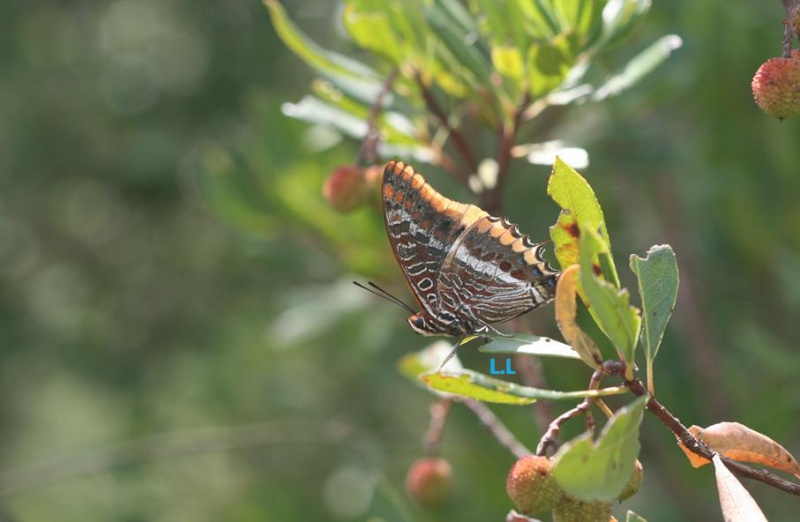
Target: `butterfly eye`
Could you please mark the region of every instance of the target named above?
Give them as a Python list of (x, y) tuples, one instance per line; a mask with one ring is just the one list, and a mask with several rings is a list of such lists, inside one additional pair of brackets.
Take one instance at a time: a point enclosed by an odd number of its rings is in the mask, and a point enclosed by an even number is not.
[(425, 320), (421, 316), (417, 316), (412, 319), (412, 324), (415, 328), (419, 329), (423, 329), (425, 326)]

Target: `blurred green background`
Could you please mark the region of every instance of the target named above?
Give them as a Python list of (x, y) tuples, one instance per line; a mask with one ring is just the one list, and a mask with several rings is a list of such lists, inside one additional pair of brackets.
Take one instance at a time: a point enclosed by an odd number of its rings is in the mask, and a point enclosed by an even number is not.
[[(352, 287), (351, 280), (375, 279), (406, 296), (384, 236), (381, 216), (368, 208), (343, 217), (329, 209), (319, 191), (330, 170), (353, 160), (357, 145), (283, 117), (280, 104), (300, 98), (313, 74), (279, 43), (260, 2), (159, 1), (37, 2), (6, 0), (0, 24), (0, 521), (364, 520), (372, 514), (390, 520), (502, 520), (509, 508), (504, 479), (513, 459), (468, 411), (454, 406), (441, 448), (456, 472), (453, 499), (436, 512), (421, 511), (404, 496), (403, 479), (410, 462), (421, 456), (431, 396), (402, 378), (395, 369), (397, 358), (430, 343), (408, 330), (403, 312)], [(552, 136), (589, 149), (592, 165), (583, 171), (604, 205), (618, 265), (654, 244), (671, 243), (677, 254), (683, 280), (678, 305), (655, 368), (659, 398), (688, 425), (738, 420), (800, 452), (800, 276), (800, 120), (779, 122), (760, 112), (751, 99), (750, 79), (761, 62), (780, 53), (783, 11), (780, 1), (657, 2), (621, 57), (628, 56), (665, 33), (679, 34), (685, 44), (668, 62), (631, 91), (602, 104), (574, 107)], [(712, 469), (692, 470), (664, 428), (647, 416), (643, 430), (644, 488), (626, 505), (654, 521), (720, 520)], [(558, 211), (543, 193), (548, 169), (518, 164), (506, 195), (506, 213), (535, 239), (543, 240)], [(298, 25), (325, 46), (348, 51), (337, 21), (338, 4), (323, 0), (293, 0), (285, 5)], [(746, 481), (770, 520), (791, 520), (799, 500)], [(585, 385), (589, 371), (569, 361), (544, 361), (549, 386), (562, 390)], [(495, 410), (528, 447), (541, 436), (530, 409), (498, 406)], [(422, 167), (436, 187), (457, 199), (470, 199), (439, 172)], [(557, 337), (550, 308), (532, 316), (538, 333)], [(465, 365), (487, 372), (488, 357), (463, 349)]]

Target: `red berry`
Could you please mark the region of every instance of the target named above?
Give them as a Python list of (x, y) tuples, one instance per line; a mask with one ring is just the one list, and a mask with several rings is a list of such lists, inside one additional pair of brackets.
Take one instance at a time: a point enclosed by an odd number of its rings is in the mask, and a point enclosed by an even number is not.
[(413, 463), (408, 472), (405, 483), (408, 494), (418, 503), (425, 506), (433, 506), (441, 504), (448, 499), (452, 484), (452, 469), (447, 460), (440, 458), (422, 458)]
[(366, 198), (367, 186), (364, 174), (364, 169), (355, 165), (345, 165), (336, 168), (329, 176), (325, 182), (322, 191), (323, 196), (334, 209), (341, 212), (349, 212), (357, 208), (363, 204)]
[(800, 53), (793, 51), (790, 58), (773, 58), (768, 60), (759, 68), (754, 77), (751, 85), (755, 100), (759, 107), (767, 113), (779, 119), (783, 119), (800, 114)]

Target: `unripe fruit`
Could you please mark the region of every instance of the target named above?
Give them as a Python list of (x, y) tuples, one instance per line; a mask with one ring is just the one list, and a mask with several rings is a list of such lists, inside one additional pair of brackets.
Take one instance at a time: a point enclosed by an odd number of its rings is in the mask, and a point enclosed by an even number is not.
[(598, 501), (588, 502), (568, 497), (564, 497), (560, 503), (556, 505), (553, 511), (553, 522), (609, 522), (612, 512), (612, 504), (608, 502), (600, 502)]
[(550, 473), (551, 467), (551, 462), (547, 457), (530, 455), (521, 458), (513, 465), (507, 478), (507, 493), (519, 512), (527, 515), (540, 514), (551, 510), (563, 497), (563, 492)]
[(364, 175), (364, 169), (355, 165), (345, 165), (336, 168), (329, 176), (324, 183), (322, 191), (323, 196), (333, 208), (340, 212), (349, 212), (361, 206), (365, 201), (367, 194), (367, 184)]
[(779, 119), (783, 119), (800, 114), (800, 53), (793, 51), (790, 58), (772, 58), (763, 63), (754, 76), (751, 86), (755, 100), (759, 107), (767, 113)]
[(637, 459), (634, 464), (634, 468), (627, 484), (617, 498), (621, 502), (626, 500), (636, 494), (640, 488), (643, 482), (643, 467), (640, 461)]
[(408, 472), (405, 484), (408, 494), (418, 503), (425, 506), (433, 506), (441, 504), (448, 498), (452, 484), (452, 469), (447, 460), (440, 458), (422, 458), (413, 463)]

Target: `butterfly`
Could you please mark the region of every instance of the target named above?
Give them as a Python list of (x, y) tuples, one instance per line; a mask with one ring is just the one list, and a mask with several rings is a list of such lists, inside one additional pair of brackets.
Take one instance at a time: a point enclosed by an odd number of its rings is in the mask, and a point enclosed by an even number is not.
[(490, 325), (512, 319), (552, 300), (560, 272), (552, 268), (542, 256), (543, 245), (534, 243), (505, 218), (493, 217), (475, 205), (459, 203), (442, 196), (409, 165), (398, 161), (390, 161), (384, 168), (382, 187), (382, 204), (387, 235), (395, 257), (420, 308), (418, 313), (406, 305), (412, 314), (407, 321), (413, 330), (422, 335), (444, 335), (464, 338), (489, 330), (500, 333)]

